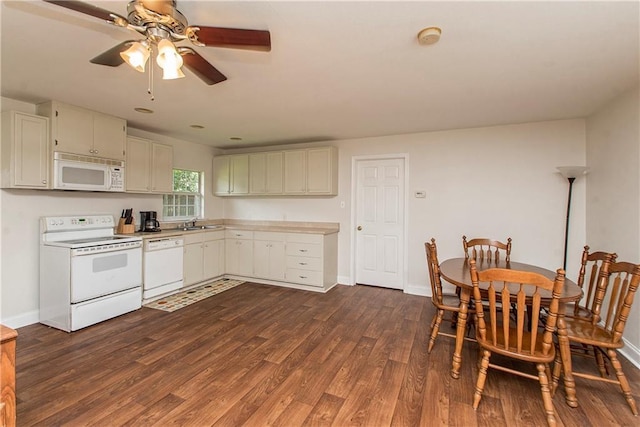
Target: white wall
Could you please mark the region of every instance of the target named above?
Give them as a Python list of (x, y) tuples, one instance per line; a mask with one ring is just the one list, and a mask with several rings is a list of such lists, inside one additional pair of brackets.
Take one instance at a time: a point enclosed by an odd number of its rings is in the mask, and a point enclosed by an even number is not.
[[(586, 231), (589, 244), (593, 250), (599, 250), (618, 253), (618, 261), (640, 262), (640, 90), (636, 88), (620, 96), (587, 119), (587, 163), (590, 169), (587, 179), (587, 216)], [(640, 367), (640, 295), (636, 295), (624, 334), (626, 346), (622, 351)]]
[[(339, 196), (332, 198), (303, 199), (289, 198), (225, 198), (225, 218), (306, 221), (328, 221), (340, 223), (338, 276), (344, 284), (351, 275), (350, 255), (351, 249), (351, 169), (353, 156), (407, 153), (408, 157), (408, 255), (407, 290), (413, 293), (429, 294), (423, 243), (432, 237), (437, 239), (440, 259), (462, 256), (461, 235), (500, 238), (513, 237), (512, 259), (535, 264), (551, 269), (562, 267), (568, 182), (555, 170), (558, 165), (585, 165), (585, 120), (566, 120), (537, 123), (326, 142), (339, 147)], [(582, 247), (585, 243), (585, 183), (583, 179), (574, 184), (568, 266), (568, 277), (576, 277)], [(412, 196), (416, 190), (426, 190), (427, 198), (419, 199)], [(346, 206), (340, 209), (342, 200)]]
[[(0, 193), (0, 240), (2, 248), (0, 267), (0, 322), (11, 327), (18, 327), (38, 322), (39, 292), (39, 217), (51, 215), (89, 214), (105, 213), (119, 216), (122, 209), (133, 208), (138, 225), (140, 210), (162, 211), (162, 195), (157, 195), (79, 192), (69, 191), (15, 190), (2, 189)], [(212, 195), (210, 188), (212, 173), (212, 157), (216, 150), (211, 147), (174, 139), (135, 129), (129, 129), (129, 134), (174, 146), (174, 167), (205, 171), (205, 218), (221, 218), (223, 213), (222, 203)], [(29, 113), (35, 113), (35, 105), (17, 101), (7, 98), (2, 98), (1, 111), (12, 109)]]

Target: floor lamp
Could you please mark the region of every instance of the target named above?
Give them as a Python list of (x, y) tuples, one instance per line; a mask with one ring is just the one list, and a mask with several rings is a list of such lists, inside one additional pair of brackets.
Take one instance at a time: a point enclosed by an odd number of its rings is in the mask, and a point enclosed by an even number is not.
[(564, 251), (563, 268), (566, 272), (567, 256), (568, 234), (569, 228), (570, 212), (572, 192), (572, 187), (576, 178), (587, 174), (589, 168), (584, 166), (560, 166), (556, 169), (567, 179), (569, 183), (568, 198), (567, 202), (566, 219), (564, 242)]

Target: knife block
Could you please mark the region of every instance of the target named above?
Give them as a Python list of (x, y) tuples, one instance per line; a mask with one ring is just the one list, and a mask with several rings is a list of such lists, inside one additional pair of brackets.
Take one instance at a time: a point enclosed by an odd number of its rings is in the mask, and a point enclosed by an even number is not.
[(133, 222), (130, 224), (125, 224), (125, 218), (120, 218), (118, 224), (116, 228), (116, 233), (119, 234), (131, 234), (135, 233), (135, 223)]

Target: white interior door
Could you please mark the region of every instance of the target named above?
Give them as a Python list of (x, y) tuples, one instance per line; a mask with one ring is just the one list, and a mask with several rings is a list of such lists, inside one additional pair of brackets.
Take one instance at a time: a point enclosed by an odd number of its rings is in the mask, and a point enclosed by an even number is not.
[(404, 289), (404, 231), (405, 165), (404, 158), (357, 160), (356, 165), (356, 246), (355, 261), (356, 283), (399, 289)]

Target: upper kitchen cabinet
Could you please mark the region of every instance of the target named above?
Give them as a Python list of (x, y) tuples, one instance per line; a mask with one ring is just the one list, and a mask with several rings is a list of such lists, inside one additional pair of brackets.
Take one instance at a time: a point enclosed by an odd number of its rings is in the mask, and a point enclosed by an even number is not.
[(1, 154), (2, 166), (1, 183), (3, 188), (26, 188), (43, 189), (50, 188), (49, 181), (49, 123), (48, 118), (14, 111), (7, 111), (2, 113), (2, 141)]
[(336, 147), (320, 147), (300, 150), (284, 151), (284, 192), (288, 195), (337, 195), (338, 173), (338, 152)]
[(173, 146), (161, 144), (146, 139), (134, 137), (127, 137), (126, 176), (126, 192), (171, 193), (173, 190)]
[(252, 195), (258, 195), (283, 194), (283, 154), (280, 150), (274, 152), (269, 152), (253, 153), (249, 154), (249, 193)]
[(37, 106), (37, 113), (49, 117), (50, 121), (50, 135), (52, 142), (52, 147), (54, 151), (119, 160), (125, 160), (126, 131), (127, 129), (126, 120), (75, 106), (54, 101), (50, 101)]
[(235, 195), (258, 196), (290, 195), (305, 196), (330, 196), (337, 195), (338, 181), (338, 151), (336, 147), (318, 147), (316, 148), (261, 152), (242, 154), (215, 156), (213, 161), (214, 175), (214, 194), (221, 196)]
[(214, 156), (213, 160), (214, 194), (219, 196), (240, 195), (247, 195), (249, 191), (249, 156), (245, 154)]

